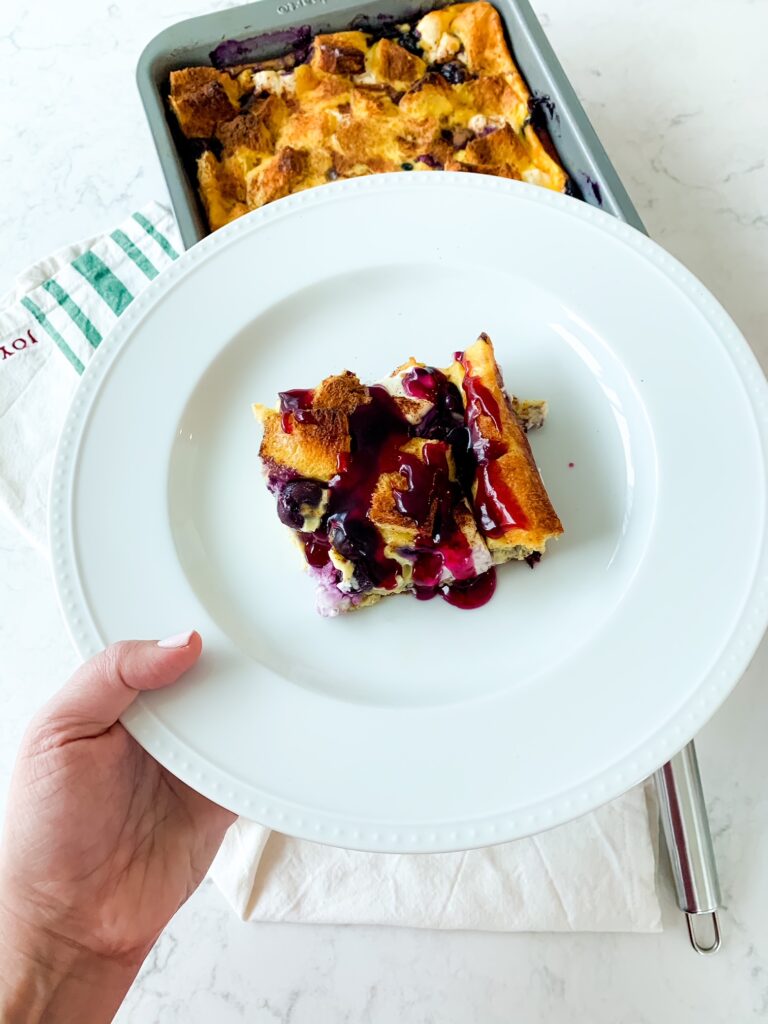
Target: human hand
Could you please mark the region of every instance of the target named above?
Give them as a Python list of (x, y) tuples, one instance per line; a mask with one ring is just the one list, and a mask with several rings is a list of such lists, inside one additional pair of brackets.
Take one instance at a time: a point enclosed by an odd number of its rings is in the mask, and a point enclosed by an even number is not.
[(195, 792), (162, 767), (135, 742), (118, 720), (141, 690), (160, 689), (176, 681), (200, 657), (201, 639), (195, 631), (162, 642), (138, 641), (115, 644), (82, 666), (62, 689), (36, 715), (23, 740), (12, 780), (0, 857), (0, 1020), (94, 1023), (111, 1019), (143, 960), (166, 924), (200, 883), (235, 815)]

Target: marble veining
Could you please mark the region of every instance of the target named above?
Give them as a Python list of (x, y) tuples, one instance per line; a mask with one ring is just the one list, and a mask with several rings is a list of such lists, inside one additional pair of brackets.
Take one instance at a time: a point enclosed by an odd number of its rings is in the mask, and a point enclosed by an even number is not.
[[(764, 644), (740, 685), (697, 740), (724, 892), (724, 950), (707, 961), (690, 952), (662, 865), (665, 929), (664, 935), (504, 935), (288, 925), (245, 925), (234, 918), (213, 886), (206, 884), (179, 913), (153, 950), (117, 1019), (122, 1024), (310, 1024), (418, 1022), (506, 1024), (511, 1020), (552, 1024), (743, 1024), (768, 1018), (768, 753), (768, 700), (765, 695), (768, 647)], [(596, 1), (541, 0), (533, 4), (651, 234), (696, 273), (724, 304), (768, 367), (768, 170), (762, 125), (768, 98), (768, 70), (763, 51), (768, 29), (768, 4), (746, 0), (681, 0), (676, 5), (652, 0), (606, 7)], [(0, 6), (0, 189), (0, 295), (27, 264), (73, 239), (101, 232), (147, 200), (166, 196), (133, 82), (135, 62), (144, 43), (164, 26), (228, 3), (150, 0), (105, 4), (90, 0), (37, 7), (8, 0)], [(48, 562), (0, 521), (0, 805), (24, 722), (76, 663), (57, 608)]]

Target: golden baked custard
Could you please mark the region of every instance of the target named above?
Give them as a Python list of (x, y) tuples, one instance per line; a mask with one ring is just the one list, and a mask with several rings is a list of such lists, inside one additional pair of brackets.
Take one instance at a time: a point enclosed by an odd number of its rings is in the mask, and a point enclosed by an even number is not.
[(170, 74), (170, 105), (186, 138), (202, 141), (203, 151), (197, 162), (199, 189), (212, 230), (273, 200), (336, 179), (390, 171), (447, 170), (486, 173), (529, 182), (564, 192), (568, 177), (530, 122), (530, 94), (512, 59), (497, 11), (487, 2), (455, 4), (422, 16), (415, 24), (395, 24), (375, 32), (349, 31), (315, 36), (308, 50), (272, 60), (217, 69), (209, 66), (185, 68)]

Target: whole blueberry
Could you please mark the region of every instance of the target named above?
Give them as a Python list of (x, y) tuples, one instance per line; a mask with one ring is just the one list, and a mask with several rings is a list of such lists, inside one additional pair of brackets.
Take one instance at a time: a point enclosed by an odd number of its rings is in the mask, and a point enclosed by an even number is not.
[(419, 43), (420, 37), (417, 30), (411, 30), (397, 35), (394, 41), (415, 56), (422, 57), (422, 50)]
[(278, 516), (281, 522), (294, 529), (301, 530), (304, 525), (304, 516), (301, 511), (302, 506), (319, 507), (323, 496), (323, 488), (318, 482), (306, 479), (298, 479), (285, 484), (279, 492), (277, 506)]
[(436, 66), (437, 71), (449, 84), (454, 85), (463, 83), (468, 78), (466, 68), (459, 61), (450, 61)]
[(328, 532), (332, 545), (338, 553), (351, 561), (355, 561), (366, 556), (375, 543), (374, 531), (372, 526), (363, 521), (350, 517), (345, 511), (331, 516), (328, 522)]

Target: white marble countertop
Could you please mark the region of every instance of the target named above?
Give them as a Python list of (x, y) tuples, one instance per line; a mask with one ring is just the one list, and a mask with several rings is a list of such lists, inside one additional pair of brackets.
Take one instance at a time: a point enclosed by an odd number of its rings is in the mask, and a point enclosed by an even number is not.
[[(688, 947), (682, 919), (666, 894), (663, 935), (504, 935), (288, 925), (242, 925), (210, 885), (197, 893), (164, 933), (117, 1019), (127, 1024), (240, 1022), (297, 1024), (423, 1022), (500, 1024), (509, 1021), (592, 1024), (743, 1023), (768, 1019), (768, 700), (763, 682), (768, 670), (766, 643), (744, 679), (698, 740), (726, 906), (723, 916), (724, 948), (714, 959), (698, 958)], [(652, 235), (697, 273), (732, 314), (764, 363), (768, 365), (768, 169), (765, 152), (768, 65), (764, 59), (768, 6), (763, 0), (640, 1), (609, 6), (595, 0), (536, 0), (535, 5), (559, 55)], [(143, 202), (166, 195), (132, 78), (142, 44), (167, 24), (225, 4), (198, 0), (136, 0), (106, 4), (98, 0), (37, 4), (6, 0), (0, 7), (0, 295), (25, 265), (68, 241), (107, 229)], [(75, 660), (57, 610), (47, 562), (0, 521), (0, 810), (17, 742), (32, 710), (62, 681)]]

